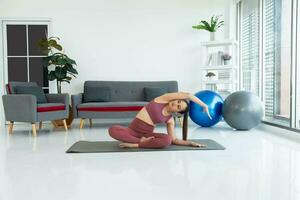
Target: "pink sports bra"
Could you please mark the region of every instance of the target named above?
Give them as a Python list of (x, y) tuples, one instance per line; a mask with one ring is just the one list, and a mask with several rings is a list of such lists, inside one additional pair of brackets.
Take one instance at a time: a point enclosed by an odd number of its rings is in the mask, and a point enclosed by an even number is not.
[(153, 100), (152, 101), (148, 103), (145, 107), (151, 119), (154, 124), (161, 123), (166, 123), (172, 116), (173, 115), (165, 116), (163, 115), (162, 111), (164, 107), (165, 107), (167, 103), (158, 103)]

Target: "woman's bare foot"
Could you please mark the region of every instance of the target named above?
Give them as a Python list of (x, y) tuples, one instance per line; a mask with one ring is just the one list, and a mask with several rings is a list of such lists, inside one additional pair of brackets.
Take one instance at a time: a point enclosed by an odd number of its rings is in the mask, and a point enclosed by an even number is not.
[(122, 143), (118, 145), (122, 148), (138, 148), (138, 144), (130, 143)]
[(140, 140), (141, 144), (143, 142), (148, 142), (148, 141), (153, 139), (156, 137), (152, 136), (150, 137), (141, 137)]

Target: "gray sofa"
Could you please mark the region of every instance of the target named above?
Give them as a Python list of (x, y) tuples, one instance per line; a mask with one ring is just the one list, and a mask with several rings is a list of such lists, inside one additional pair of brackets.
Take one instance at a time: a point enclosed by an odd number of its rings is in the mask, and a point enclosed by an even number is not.
[(144, 87), (161, 88), (166, 88), (168, 92), (178, 92), (178, 85), (177, 81), (153, 81), (149, 82), (143, 81), (85, 81), (84, 86), (84, 92), (86, 87), (105, 87), (110, 89), (110, 102), (84, 102), (84, 93), (81, 93), (76, 95), (72, 95), (71, 99), (74, 118), (81, 118), (80, 124), (80, 128), (83, 128), (84, 123), (84, 119), (89, 119), (90, 127), (92, 124), (92, 119), (117, 118), (133, 118), (137, 113), (141, 109), (149, 102), (145, 101), (144, 94)]
[(35, 123), (39, 121), (39, 128), (42, 128), (42, 121), (63, 120), (65, 130), (67, 130), (67, 127), (65, 119), (68, 118), (69, 112), (69, 94), (45, 94), (47, 102), (43, 103), (37, 103), (36, 96), (28, 94), (16, 94), (15, 87), (20, 86), (37, 86), (37, 83), (33, 82), (9, 82), (6, 86), (7, 91), (7, 95), (2, 96), (4, 110), (6, 121), (10, 121), (9, 128), (9, 133), (12, 133), (13, 127), (14, 122), (27, 122), (32, 124), (32, 132), (35, 137), (36, 135), (36, 127)]

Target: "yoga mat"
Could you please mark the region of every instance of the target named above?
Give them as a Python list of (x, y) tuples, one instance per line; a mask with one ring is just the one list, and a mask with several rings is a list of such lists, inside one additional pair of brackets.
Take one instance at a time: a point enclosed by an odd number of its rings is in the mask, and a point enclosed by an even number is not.
[(134, 152), (155, 151), (173, 151), (194, 150), (223, 150), (226, 148), (224, 147), (213, 140), (207, 139), (199, 139), (197, 140), (190, 140), (201, 144), (205, 144), (208, 146), (206, 147), (195, 147), (189, 146), (171, 145), (165, 148), (158, 149), (142, 148), (120, 148), (119, 146), (120, 142), (116, 141), (79, 141), (73, 144), (66, 152), (67, 153), (101, 153), (122, 152)]

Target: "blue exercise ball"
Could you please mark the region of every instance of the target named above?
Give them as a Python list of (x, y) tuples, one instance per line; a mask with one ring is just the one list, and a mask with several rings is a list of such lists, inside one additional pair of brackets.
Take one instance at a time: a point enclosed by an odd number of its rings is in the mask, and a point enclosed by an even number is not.
[(214, 125), (218, 123), (222, 118), (222, 110), (223, 100), (221, 96), (215, 92), (208, 90), (204, 90), (196, 93), (195, 96), (197, 97), (208, 106), (209, 112), (212, 119), (208, 117), (207, 113), (203, 112), (203, 108), (199, 105), (191, 101), (189, 111), (189, 115), (193, 122), (203, 127), (209, 127)]

